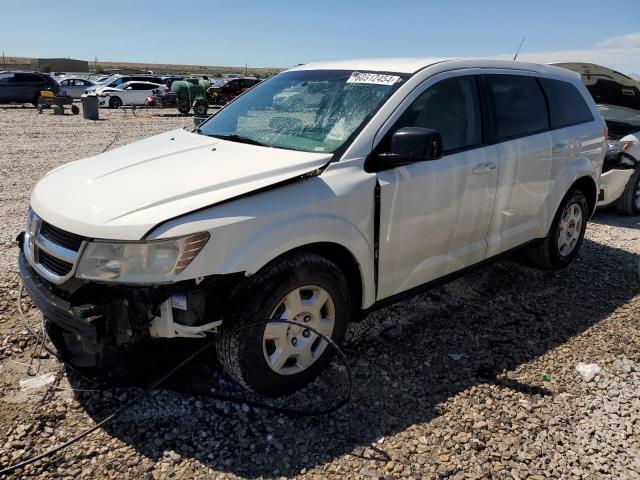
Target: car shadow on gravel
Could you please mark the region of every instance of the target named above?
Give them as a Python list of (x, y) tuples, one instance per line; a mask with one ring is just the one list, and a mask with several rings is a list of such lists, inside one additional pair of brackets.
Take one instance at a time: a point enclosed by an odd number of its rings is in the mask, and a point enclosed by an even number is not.
[(599, 225), (604, 225), (635, 229), (640, 229), (640, 215), (630, 216), (624, 216), (615, 212), (613, 209), (607, 209), (599, 212), (589, 221)]
[[(350, 404), (331, 414), (318, 417), (290, 418), (267, 411), (208, 399), (209, 392), (243, 394), (216, 372), (214, 356), (211, 351), (173, 377), (166, 390), (153, 393), (104, 429), (154, 461), (174, 455), (196, 459), (206, 466), (246, 477), (292, 475), (346, 454), (380, 462), (381, 469), (389, 459), (381, 445), (373, 445), (378, 439), (430, 421), (440, 415), (442, 403), (477, 384), (493, 384), (529, 395), (550, 395), (542, 380), (528, 385), (498, 374), (512, 370), (548, 352), (601, 321), (640, 292), (640, 283), (634, 268), (635, 254), (586, 239), (579, 259), (562, 272), (542, 272), (507, 259), (411, 299), (372, 314), (350, 327), (344, 349), (353, 370), (353, 389)], [(76, 393), (79, 402), (98, 421), (116, 404), (102, 401), (102, 394)], [(331, 402), (343, 391), (344, 369), (332, 368), (327, 379), (319, 381)], [(303, 394), (288, 400), (294, 408), (313, 408), (318, 396)]]

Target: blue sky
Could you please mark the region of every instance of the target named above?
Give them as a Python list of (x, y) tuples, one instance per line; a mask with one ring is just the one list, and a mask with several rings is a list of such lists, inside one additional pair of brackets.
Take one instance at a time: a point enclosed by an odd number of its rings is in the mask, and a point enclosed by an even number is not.
[(35, 0), (3, 2), (0, 12), (0, 48), (6, 55), (92, 59), (206, 65), (288, 66), (322, 60), (362, 57), (400, 56), (493, 56), (513, 53), (523, 35), (527, 38), (522, 50), (523, 59), (538, 61), (572, 59), (587, 61), (593, 59), (627, 73), (640, 71), (640, 0), (549, 0), (523, 1), (511, 0), (409, 1), (265, 0), (117, 1), (57, 2)]

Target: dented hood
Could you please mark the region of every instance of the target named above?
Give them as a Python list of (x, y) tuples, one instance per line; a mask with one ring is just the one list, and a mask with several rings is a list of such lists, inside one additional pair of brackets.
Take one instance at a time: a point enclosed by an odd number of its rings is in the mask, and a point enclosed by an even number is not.
[(310, 153), (249, 145), (203, 136), (178, 129), (127, 145), (96, 156), (66, 164), (48, 173), (35, 187), (31, 200), (33, 210), (47, 222), (67, 231), (93, 238), (132, 240), (140, 239), (156, 225), (168, 219), (282, 182), (299, 177), (326, 165), (331, 158), (330, 154)]

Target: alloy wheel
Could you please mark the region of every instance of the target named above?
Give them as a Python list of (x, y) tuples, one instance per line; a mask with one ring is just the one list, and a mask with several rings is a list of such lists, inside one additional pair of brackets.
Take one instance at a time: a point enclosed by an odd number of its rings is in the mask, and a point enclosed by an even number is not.
[(582, 224), (583, 220), (582, 209), (577, 203), (570, 203), (565, 209), (559, 223), (557, 237), (557, 244), (558, 250), (561, 256), (567, 256), (572, 253), (578, 243), (582, 229)]

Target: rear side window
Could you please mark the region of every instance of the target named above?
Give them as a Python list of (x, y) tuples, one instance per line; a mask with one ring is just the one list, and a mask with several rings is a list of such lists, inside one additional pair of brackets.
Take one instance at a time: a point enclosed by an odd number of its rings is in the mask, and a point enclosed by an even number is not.
[(44, 82), (43, 78), (39, 76), (34, 74), (30, 74), (18, 73), (10, 80), (10, 83), (42, 83)]
[(539, 132), (549, 128), (546, 101), (543, 93), (535, 77), (514, 75), (487, 75), (487, 84), (489, 91), (492, 96), (495, 109), (494, 136), (498, 139), (520, 136)]
[(579, 92), (571, 83), (557, 80), (542, 78), (540, 80), (548, 99), (551, 122), (551, 128), (560, 128), (572, 125), (589, 122), (593, 120), (592, 114), (582, 95)]

